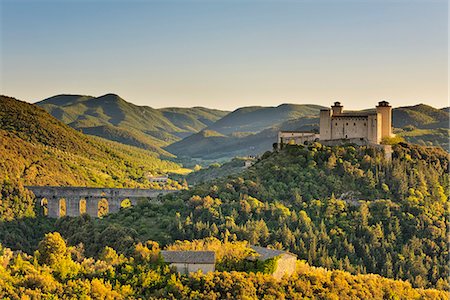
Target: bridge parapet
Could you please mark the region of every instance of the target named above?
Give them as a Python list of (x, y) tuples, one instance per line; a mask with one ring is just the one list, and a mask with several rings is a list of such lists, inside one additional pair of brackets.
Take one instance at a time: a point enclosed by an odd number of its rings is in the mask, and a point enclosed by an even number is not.
[(26, 188), (30, 190), (35, 194), (36, 198), (40, 200), (41, 205), (47, 205), (48, 216), (58, 218), (64, 215), (71, 216), (78, 216), (85, 212), (93, 217), (98, 217), (100, 203), (106, 201), (108, 213), (114, 213), (119, 211), (123, 200), (128, 199), (135, 206), (139, 198), (155, 198), (161, 195), (177, 192), (177, 190), (164, 190), (142, 189), (114, 188), (71, 187), (37, 186), (27, 186)]

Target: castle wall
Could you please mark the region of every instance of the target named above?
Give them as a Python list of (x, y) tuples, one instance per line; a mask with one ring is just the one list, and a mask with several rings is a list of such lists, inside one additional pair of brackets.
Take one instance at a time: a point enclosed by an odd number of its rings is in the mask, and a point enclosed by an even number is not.
[(379, 144), (381, 140), (381, 119), (380, 114), (376, 114), (374, 115), (369, 115), (368, 118), (368, 126), (369, 124), (368, 133), (368, 138), (369, 142), (376, 144)]
[(281, 131), (278, 133), (278, 143), (279, 145), (284, 144), (289, 144), (302, 145), (306, 142), (314, 141), (319, 139), (319, 135), (316, 134), (312, 132), (304, 132), (284, 131), (285, 132)]
[(320, 113), (320, 139), (323, 140), (327, 140), (331, 139), (332, 135), (331, 118), (331, 110), (327, 109), (329, 110), (321, 110)]
[(364, 138), (368, 139), (367, 117), (347, 117), (343, 116), (341, 117), (337, 116), (332, 118), (331, 125), (331, 130), (332, 134), (330, 139), (343, 139)]

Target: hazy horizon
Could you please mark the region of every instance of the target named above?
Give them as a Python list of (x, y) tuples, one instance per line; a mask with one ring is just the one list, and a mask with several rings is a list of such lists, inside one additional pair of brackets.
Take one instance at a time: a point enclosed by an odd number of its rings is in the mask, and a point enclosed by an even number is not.
[(1, 93), (30, 102), (36, 102), (58, 94), (76, 94), (98, 96), (113, 92), (133, 104), (157, 108), (198, 106), (226, 110), (232, 110), (244, 106), (277, 106), (283, 103), (329, 105), (338, 100), (349, 110), (372, 108), (381, 100), (387, 100), (395, 107), (424, 103), (439, 108), (448, 107), (448, 5), (447, 1), (312, 1), (140, 1), (17, 1), (1, 0)]
[[(335, 101), (339, 101), (343, 105), (344, 109), (350, 111), (355, 110), (359, 110), (372, 109), (381, 101), (385, 99), (368, 103), (363, 107), (356, 109), (355, 107), (347, 105), (345, 101), (337, 100), (331, 101), (327, 104), (318, 104), (310, 102), (299, 103), (289, 102), (283, 102), (266, 105), (261, 105), (257, 104), (253, 105), (247, 105), (239, 106), (235, 108), (231, 109), (223, 109), (215, 107), (209, 106), (200, 105), (186, 106), (181, 105), (179, 106), (164, 106), (158, 107), (152, 106), (145, 104), (139, 104), (132, 100), (134, 99), (128, 99), (119, 94), (111, 93), (107, 93), (99, 95), (85, 95), (65, 93), (47, 97), (43, 99), (35, 101), (26, 101), (32, 103), (37, 103), (55, 96), (65, 95), (76, 96), (85, 96), (97, 98), (104, 96), (108, 94), (114, 94), (118, 96), (127, 102), (131, 103), (138, 106), (146, 106), (158, 109), (169, 108), (186, 108), (201, 107), (211, 109), (215, 109), (225, 111), (233, 111), (237, 109), (248, 107), (277, 107), (283, 105), (316, 105), (326, 107), (331, 107)], [(390, 102), (390, 103), (393, 108), (397, 108), (407, 106), (412, 106), (422, 104), (433, 106), (426, 103), (420, 102), (397, 106)], [(438, 109), (448, 108), (449, 106), (447, 103), (447, 106), (440, 107), (432, 106)], [(15, 97), (10, 95), (4, 95), (6, 96)], [(23, 99), (17, 99), (20, 100), (25, 100)]]

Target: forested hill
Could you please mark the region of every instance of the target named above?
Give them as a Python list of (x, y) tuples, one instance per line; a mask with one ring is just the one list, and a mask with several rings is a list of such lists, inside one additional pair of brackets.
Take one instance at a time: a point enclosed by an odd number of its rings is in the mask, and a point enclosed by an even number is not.
[[(390, 278), (407, 280), (415, 287), (449, 288), (447, 257), (448, 253), (447, 234), (448, 187), (449, 156), (442, 149), (402, 144), (395, 145), (392, 161), (387, 161), (381, 151), (370, 147), (330, 147), (314, 144), (307, 148), (299, 146), (288, 146), (280, 152), (267, 153), (253, 166), (239, 174), (198, 185), (188, 191), (168, 196), (161, 205), (146, 203), (97, 220), (84, 216), (77, 218), (63, 218), (50, 225), (44, 220), (25, 220), (16, 224), (3, 224), (0, 228), (0, 242), (14, 249), (21, 248), (31, 253), (47, 230), (57, 230), (73, 245), (83, 244), (87, 255), (98, 255), (106, 245), (130, 256), (135, 243), (154, 239), (163, 245), (179, 240), (189, 240), (208, 237), (217, 237), (225, 241), (246, 240), (251, 244), (288, 249), (312, 265), (358, 273), (375, 273)], [(28, 226), (33, 226), (33, 234), (27, 231)]]
[(186, 108), (170, 108), (156, 109), (146, 106), (138, 106), (126, 101), (117, 95), (113, 94), (107, 94), (99, 97), (75, 95), (57, 95), (36, 103), (58, 119), (76, 129), (88, 134), (99, 136), (115, 141), (146, 149), (157, 150), (164, 146), (179, 140), (208, 126), (229, 112), (200, 107)]
[(73, 129), (54, 118), (41, 108), (6, 96), (0, 96), (0, 201), (1, 219), (30, 214), (31, 199), (25, 196), (26, 201), (13, 200), (16, 194), (21, 192), (16, 190), (22, 185), (61, 185), (84, 186), (135, 187), (148, 187), (153, 186), (146, 177), (147, 173), (157, 173), (181, 170), (180, 165), (167, 161), (161, 160), (156, 153), (94, 137), (87, 136)]

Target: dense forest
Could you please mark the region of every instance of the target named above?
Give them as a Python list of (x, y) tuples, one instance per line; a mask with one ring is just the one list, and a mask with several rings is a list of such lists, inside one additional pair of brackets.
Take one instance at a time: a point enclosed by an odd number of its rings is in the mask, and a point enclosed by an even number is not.
[[(315, 268), (302, 261), (298, 261), (297, 272), (290, 277), (285, 277), (279, 281), (274, 279), (271, 275), (260, 272), (237, 271), (233, 269), (240, 258), (239, 254), (246, 250), (247, 242), (208, 243), (221, 249), (218, 264), (221, 270), (204, 274), (200, 272), (187, 276), (183, 276), (173, 270), (161, 260), (159, 244), (151, 241), (137, 244), (133, 249), (130, 256), (119, 255), (113, 248), (105, 247), (96, 259), (86, 257), (82, 246), (69, 247), (58, 232), (46, 234), (33, 255), (14, 253), (9, 249), (0, 247), (0, 297), (8, 299), (199, 299), (339, 299), (349, 298), (370, 299), (447, 299), (447, 292), (428, 289), (413, 289), (409, 283), (384, 278), (378, 275), (354, 275), (341, 271), (331, 271), (321, 268)], [(184, 244), (168, 246), (178, 248), (188, 245)]]
[(0, 224), (0, 242), (13, 250), (21, 249), (31, 255), (46, 232), (58, 230), (71, 246), (81, 245), (88, 257), (97, 257), (104, 247), (108, 246), (127, 256), (133, 255), (134, 245), (152, 239), (164, 246), (176, 241), (215, 237), (225, 241), (246, 240), (251, 244), (288, 249), (310, 265), (347, 271), (353, 274), (375, 273), (389, 278), (406, 280), (416, 287), (449, 289), (448, 245), (447, 241), (448, 181), (449, 159), (446, 152), (438, 148), (429, 148), (401, 143), (394, 146), (392, 160), (386, 160), (383, 151), (370, 147), (327, 147), (317, 143), (308, 147), (289, 146), (279, 152), (268, 152), (253, 166), (241, 173), (195, 186), (188, 191), (166, 196), (162, 204), (144, 203), (101, 219), (95, 219), (85, 216), (55, 220), (40, 218), (26, 218)]

